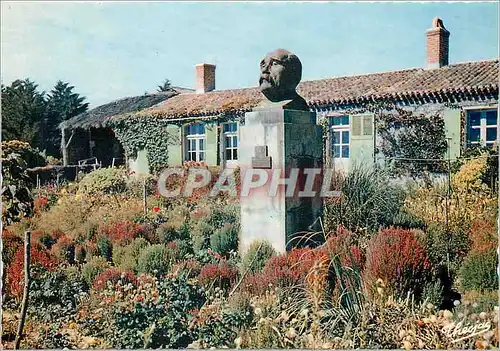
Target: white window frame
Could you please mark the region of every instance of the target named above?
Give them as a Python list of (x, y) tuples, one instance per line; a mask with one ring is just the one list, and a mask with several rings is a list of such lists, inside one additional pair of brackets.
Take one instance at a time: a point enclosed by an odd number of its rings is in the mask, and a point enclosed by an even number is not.
[[(479, 107), (474, 107), (465, 109), (466, 117), (466, 147), (485, 146), (493, 146), (496, 142), (497, 144), (499, 139), (498, 130), (499, 121), (498, 112), (498, 106), (483, 106)], [(486, 113), (492, 111), (497, 111), (497, 117), (496, 124), (492, 125), (487, 125)], [(480, 124), (476, 126), (471, 126), (469, 114), (471, 113), (480, 113)], [(494, 129), (497, 131), (496, 140), (494, 141), (487, 141), (487, 129)], [(471, 141), (470, 138), (471, 130), (479, 130), (479, 141)]]
[[(351, 117), (346, 114), (341, 114), (337, 115), (328, 115), (329, 121), (329, 125), (331, 145), (330, 152), (332, 159), (346, 159), (346, 160), (350, 158), (351, 150), (351, 146), (350, 144), (351, 138), (350, 121)], [(347, 124), (333, 125), (333, 118), (347, 117)], [(335, 132), (339, 132), (340, 136), (340, 143), (336, 142), (334, 135)], [(347, 146), (348, 156), (346, 157), (343, 156), (342, 149), (345, 146)], [(349, 132), (348, 141), (343, 140), (343, 132)], [(339, 146), (339, 156), (335, 156), (334, 150), (335, 146)]]
[[(202, 124), (202, 122), (197, 122), (193, 123), (184, 126), (185, 139), (186, 143), (185, 150), (185, 158), (184, 156), (185, 161), (206, 162), (206, 133), (200, 134), (188, 134), (188, 128), (195, 124)], [(194, 149), (191, 148), (191, 141), (195, 142), (194, 143)], [(203, 150), (200, 146), (202, 140), (203, 142)], [(206, 127), (204, 124), (204, 131)], [(191, 157), (192, 154), (195, 157)]]
[[(222, 137), (223, 153), (224, 161), (227, 162), (234, 163), (238, 161), (239, 147), (239, 127), (238, 122), (227, 122), (222, 124)], [(234, 124), (237, 130), (233, 131), (224, 132), (224, 126)], [(226, 137), (231, 138), (231, 146), (229, 147), (226, 146)], [(227, 157), (227, 151), (231, 149), (231, 157), (229, 160)], [(236, 147), (234, 144), (234, 138), (236, 138)], [(236, 151), (236, 158), (234, 158), (234, 154)]]

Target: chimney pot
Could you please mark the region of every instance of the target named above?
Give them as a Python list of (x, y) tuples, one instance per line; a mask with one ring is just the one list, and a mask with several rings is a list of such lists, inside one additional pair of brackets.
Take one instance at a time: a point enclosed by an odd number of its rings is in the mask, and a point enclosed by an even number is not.
[(204, 93), (215, 90), (215, 74), (216, 66), (212, 64), (203, 63), (195, 65), (196, 71), (196, 93)]
[(448, 65), (449, 61), (449, 40), (450, 32), (445, 28), (442, 20), (437, 17), (433, 19), (432, 27), (426, 31), (427, 41), (427, 68), (430, 69), (439, 68)]

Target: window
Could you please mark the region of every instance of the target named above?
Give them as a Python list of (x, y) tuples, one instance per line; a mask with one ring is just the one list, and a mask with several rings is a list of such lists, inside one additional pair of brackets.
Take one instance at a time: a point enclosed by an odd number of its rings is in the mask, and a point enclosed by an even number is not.
[(238, 159), (238, 127), (236, 122), (227, 123), (223, 124), (223, 129), (224, 151), (224, 156), (226, 161), (234, 161)]
[(467, 143), (468, 147), (481, 146), (492, 146), (497, 140), (497, 131), (498, 117), (497, 110), (470, 110), (467, 114)]
[(330, 118), (330, 129), (332, 144), (331, 142), (332, 147), (331, 151), (334, 158), (349, 158), (349, 151), (350, 153), (349, 145), (350, 141), (349, 122), (349, 116), (335, 116)]
[(185, 127), (186, 143), (186, 157), (185, 157), (187, 161), (195, 161), (199, 162), (205, 160), (205, 125), (201, 123), (195, 123)]

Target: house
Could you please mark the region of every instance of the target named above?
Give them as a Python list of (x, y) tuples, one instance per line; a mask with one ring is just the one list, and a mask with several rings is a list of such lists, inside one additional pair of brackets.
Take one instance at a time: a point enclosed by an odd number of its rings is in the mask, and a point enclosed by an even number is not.
[[(307, 101), (311, 111), (317, 112), (318, 122), (326, 121), (328, 130), (325, 148), (327, 165), (348, 171), (354, 163), (376, 163), (377, 134), (376, 125), (377, 114), (372, 107), (376, 105), (388, 105), (412, 110), (418, 113), (437, 113), (444, 119), (449, 157), (454, 160), (461, 155), (465, 148), (479, 144), (490, 146), (497, 142), (499, 67), (498, 59), (449, 64), (449, 33), (440, 19), (435, 18), (431, 28), (426, 31), (427, 43), (427, 62), (425, 67), (386, 72), (333, 78), (301, 82), (298, 87), (299, 92)], [(152, 169), (152, 164), (164, 166), (177, 166), (186, 161), (197, 161), (224, 167), (234, 167), (238, 165), (238, 130), (244, 122), (244, 115), (264, 99), (258, 88), (216, 90), (216, 66), (209, 64), (196, 65), (196, 91), (178, 94), (149, 107), (111, 116), (105, 121), (113, 128), (129, 128), (137, 123), (161, 126), (147, 131), (143, 139), (162, 140), (164, 144), (142, 142), (143, 147), (134, 149), (129, 146), (129, 167), (137, 172)], [(126, 145), (128, 141), (122, 137), (121, 143)], [(158, 161), (158, 157), (163, 157), (163, 162)]]

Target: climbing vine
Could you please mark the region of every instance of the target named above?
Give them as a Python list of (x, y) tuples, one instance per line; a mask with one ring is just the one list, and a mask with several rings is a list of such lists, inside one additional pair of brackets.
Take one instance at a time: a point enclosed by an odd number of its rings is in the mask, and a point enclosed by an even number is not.
[(169, 160), (168, 153), (168, 146), (180, 143), (179, 135), (169, 135), (167, 127), (167, 121), (163, 120), (147, 118), (133, 118), (120, 120), (114, 123), (113, 128), (116, 136), (123, 146), (125, 153), (127, 157), (137, 157), (138, 150), (146, 150), (150, 169), (155, 172), (168, 165)]
[(446, 157), (447, 145), (445, 133), (445, 124), (441, 112), (436, 112), (429, 114), (420, 114), (399, 108), (397, 108), (390, 112), (380, 112), (376, 118), (376, 123), (377, 135), (379, 139), (377, 151), (382, 153), (393, 173), (398, 175), (407, 174), (414, 176), (418, 176), (428, 172), (440, 172), (444, 171), (446, 163), (442, 159)]

